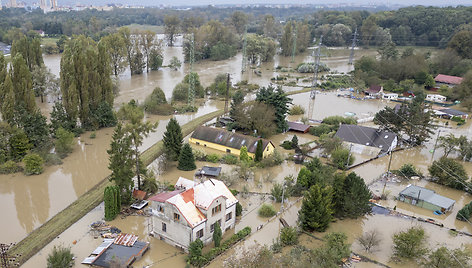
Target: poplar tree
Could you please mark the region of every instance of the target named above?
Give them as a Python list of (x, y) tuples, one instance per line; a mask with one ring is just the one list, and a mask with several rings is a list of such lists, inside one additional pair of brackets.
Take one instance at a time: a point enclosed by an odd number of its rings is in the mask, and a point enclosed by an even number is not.
[(164, 133), (163, 137), (163, 141), (166, 153), (170, 160), (176, 161), (179, 158), (182, 147), (183, 141), (183, 136), (180, 125), (175, 118), (171, 118), (169, 122), (166, 127), (166, 131)]
[(130, 30), (128, 27), (121, 27), (118, 32), (122, 37), (123, 38), (124, 48), (125, 48), (127, 61), (129, 65), (131, 74), (134, 74), (134, 66), (132, 63), (133, 48), (133, 44), (131, 35)]
[(195, 160), (192, 150), (189, 144), (187, 143), (183, 145), (179, 158), (178, 167), (176, 167), (180, 170), (188, 171), (196, 169)]
[(34, 93), (32, 85), (32, 79), (31, 74), (22, 55), (19, 52), (14, 58), (13, 56), (10, 72), (12, 82), (15, 95), (15, 110), (22, 108), (26, 110), (26, 112), (32, 113), (37, 109), (35, 101)]
[(315, 231), (321, 232), (325, 231), (328, 227), (331, 221), (333, 212), (332, 195), (332, 190), (330, 186), (322, 187), (317, 184), (311, 187), (308, 191), (306, 191), (303, 199), (302, 206), (298, 214), (298, 219), (302, 228), (305, 230), (310, 232)]
[(3, 120), (7, 122), (11, 125), (14, 123), (15, 110), (15, 96), (11, 79), (9, 75), (7, 75), (5, 79), (5, 81), (1, 87), (3, 92), (2, 97), (0, 103), (2, 103), (1, 107), (0, 105)]
[(116, 127), (115, 127), (110, 148), (107, 152), (109, 156), (109, 165), (108, 167), (112, 172), (110, 176), (110, 180), (115, 182), (120, 190), (121, 195), (121, 199), (123, 203), (128, 203), (131, 198), (131, 191), (133, 184), (132, 179), (134, 175), (133, 168), (134, 164), (132, 156), (133, 156), (132, 146), (131, 139), (126, 136), (126, 132), (123, 128), (123, 124), (119, 123)]
[(39, 66), (43, 65), (43, 60), (41, 46), (41, 42), (40, 37), (33, 37), (23, 36), (13, 42), (11, 49), (11, 54), (12, 58), (19, 54), (23, 55), (24, 59), (30, 71), (33, 71), (34, 66)]

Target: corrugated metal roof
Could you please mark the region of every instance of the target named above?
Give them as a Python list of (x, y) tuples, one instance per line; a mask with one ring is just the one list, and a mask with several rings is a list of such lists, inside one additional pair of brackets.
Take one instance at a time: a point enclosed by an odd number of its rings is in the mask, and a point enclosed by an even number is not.
[(116, 237), (113, 243), (119, 245), (127, 246), (129, 247), (133, 246), (136, 241), (137, 241), (138, 237), (137, 235), (122, 233)]
[(435, 78), (434, 80), (437, 82), (439, 82), (444, 83), (457, 85), (461, 83), (463, 79), (462, 77), (452, 76), (440, 74), (438, 74)]
[(435, 191), (423, 187), (412, 185), (408, 185), (405, 189), (400, 192), (400, 195), (402, 195), (406, 196), (427, 202), (440, 207), (448, 209), (449, 208), (453, 205), (455, 204), (455, 200), (436, 194)]
[[(228, 147), (238, 149), (245, 145), (250, 153), (255, 153), (258, 140), (260, 140), (260, 138), (250, 136), (237, 133), (230, 132), (223, 129), (214, 128), (210, 127), (200, 126), (192, 133), (191, 137), (197, 139), (218, 144)], [(270, 141), (265, 139), (261, 139), (263, 144), (264, 151)]]
[(441, 109), (440, 111), (447, 114), (455, 116), (459, 116), (468, 115), (467, 113), (453, 109), (449, 108), (445, 108), (447, 109)]

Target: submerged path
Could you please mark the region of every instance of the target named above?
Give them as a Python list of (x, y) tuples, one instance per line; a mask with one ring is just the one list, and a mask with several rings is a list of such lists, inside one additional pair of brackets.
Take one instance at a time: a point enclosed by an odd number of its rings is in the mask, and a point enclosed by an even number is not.
[[(81, 196), (71, 204), (32, 232), (25, 238), (19, 242), (9, 250), (9, 255), (17, 256), (17, 261), (22, 265), (30, 258), (36, 254), (40, 250), (72, 225), (79, 220), (94, 208), (98, 206), (103, 200), (104, 189), (113, 183), (109, 181), (109, 176), (107, 176), (90, 190)], [(192, 133), (198, 126), (202, 125), (211, 120), (224, 114), (224, 110), (221, 109), (199, 117), (187, 123), (182, 126), (182, 132), (184, 137)], [(164, 153), (163, 141), (160, 140), (142, 153), (140, 156), (145, 166), (147, 166)], [(285, 93), (288, 95), (293, 95), (310, 91), (309, 87), (300, 90)]]

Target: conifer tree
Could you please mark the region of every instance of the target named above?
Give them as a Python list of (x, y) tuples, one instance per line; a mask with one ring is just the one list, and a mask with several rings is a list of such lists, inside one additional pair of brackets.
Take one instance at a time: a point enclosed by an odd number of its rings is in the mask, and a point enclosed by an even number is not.
[(321, 232), (325, 231), (328, 227), (331, 221), (333, 212), (332, 195), (332, 189), (328, 186), (322, 188), (319, 184), (314, 185), (307, 191), (305, 193), (301, 208), (298, 214), (299, 221), (302, 228), (307, 231), (316, 231)]
[(116, 209), (115, 199), (114, 192), (114, 186), (107, 186), (104, 191), (105, 214), (105, 219), (106, 221), (110, 221), (114, 219), (116, 215), (115, 213)]
[(258, 140), (256, 148), (255, 157), (254, 161), (255, 160), (257, 162), (261, 161), (263, 157), (263, 147), (262, 140)]
[(131, 197), (131, 191), (133, 184), (132, 179), (134, 175), (133, 168), (134, 164), (133, 159), (133, 152), (131, 148), (132, 144), (130, 138), (126, 136), (126, 132), (123, 128), (122, 124), (119, 122), (114, 131), (110, 148), (107, 152), (109, 156), (109, 160), (110, 162), (108, 167), (112, 172), (109, 180), (113, 180), (120, 190), (121, 199), (123, 203), (128, 203)]
[(163, 141), (166, 153), (170, 160), (176, 161), (179, 158), (181, 149), (182, 149), (183, 140), (183, 136), (180, 125), (179, 124), (175, 118), (171, 118), (169, 122), (166, 127), (166, 131), (164, 133), (163, 137)]
[(292, 148), (298, 148), (298, 138), (295, 134), (292, 138), (291, 142)]
[(283, 91), (281, 87), (276, 88), (270, 84), (268, 87), (263, 87), (258, 91), (256, 95), (256, 99), (258, 102), (262, 102), (273, 107), (275, 111), (275, 122), (277, 125), (277, 132), (281, 133), (285, 131), (288, 127), (286, 119), (286, 116), (289, 110), (288, 104), (291, 104), (292, 99), (288, 97), (288, 95)]
[(215, 247), (219, 247), (222, 237), (222, 231), (218, 222), (215, 222), (214, 230), (212, 238), (213, 238), (214, 243)]
[(246, 162), (250, 161), (249, 160), (249, 158), (247, 148), (246, 146), (242, 146), (240, 150), (240, 156), (239, 156), (241, 161)]
[(181, 170), (188, 171), (196, 169), (195, 160), (192, 150), (189, 144), (187, 143), (185, 144), (184, 144), (180, 153), (178, 165), (177, 169)]
[(345, 179), (343, 184), (342, 199), (342, 210), (341, 215), (350, 217), (355, 218), (363, 215), (371, 210), (371, 205), (370, 207), (369, 201), (372, 197), (371, 193), (368, 188), (365, 184), (364, 180), (355, 173), (351, 172)]

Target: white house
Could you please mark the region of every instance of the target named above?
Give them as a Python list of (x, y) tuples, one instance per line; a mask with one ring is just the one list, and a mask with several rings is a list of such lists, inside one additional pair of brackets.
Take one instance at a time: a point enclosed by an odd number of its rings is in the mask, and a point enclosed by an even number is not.
[(396, 93), (384, 93), (382, 96), (383, 99), (390, 100), (394, 100), (398, 99), (398, 94)]
[(224, 183), (215, 179), (209, 179), (203, 182), (196, 182), (180, 177), (175, 186), (176, 190), (171, 192), (164, 192), (149, 198), (153, 215), (152, 221), (153, 235), (168, 243), (182, 248), (187, 250), (190, 243), (194, 241), (198, 238), (205, 244), (211, 242), (215, 225), (218, 222), (223, 233), (227, 230), (235, 227), (236, 209), (236, 205), (238, 201)]
[(435, 102), (444, 102), (446, 101), (446, 97), (438, 94), (429, 94), (426, 96), (426, 100), (428, 101)]

